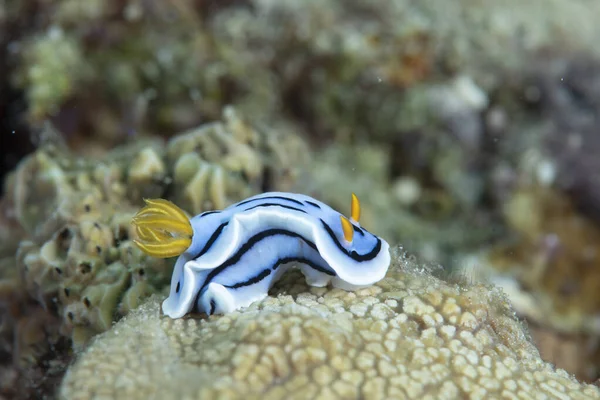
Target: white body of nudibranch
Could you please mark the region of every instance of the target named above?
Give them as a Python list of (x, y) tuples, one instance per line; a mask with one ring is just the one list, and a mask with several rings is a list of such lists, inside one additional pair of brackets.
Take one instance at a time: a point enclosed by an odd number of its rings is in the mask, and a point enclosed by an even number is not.
[(191, 219), (193, 233), (191, 246), (177, 259), (173, 272), (169, 297), (162, 304), (163, 313), (173, 318), (179, 318), (191, 311), (204, 312), (209, 315), (230, 312), (250, 304), (265, 297), (273, 283), (290, 267), (297, 267), (302, 271), (309, 285), (321, 287), (330, 283), (335, 287), (351, 290), (371, 285), (384, 277), (391, 262), (388, 242), (364, 230), (353, 218), (348, 226), (351, 242), (345, 239), (341, 214), (325, 204), (305, 195), (277, 192), (272, 192), (254, 196), (220, 211), (204, 212)]

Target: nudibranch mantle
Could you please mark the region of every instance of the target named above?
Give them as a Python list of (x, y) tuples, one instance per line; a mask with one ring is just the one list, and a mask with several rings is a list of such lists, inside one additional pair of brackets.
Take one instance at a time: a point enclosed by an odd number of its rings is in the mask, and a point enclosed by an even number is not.
[[(296, 267), (302, 271), (309, 285), (320, 287), (329, 285), (347, 290), (353, 290), (371, 285), (384, 277), (390, 264), (389, 244), (360, 226), (358, 219), (360, 214), (358, 200), (353, 194), (351, 219), (347, 218), (324, 203), (305, 195), (280, 192), (270, 192), (254, 196), (219, 211), (210, 211), (199, 214), (191, 219), (191, 245), (179, 256), (174, 268), (169, 295), (162, 305), (163, 313), (173, 318), (179, 318), (193, 310), (208, 314), (227, 313), (248, 305), (267, 296), (268, 290), (289, 268)], [(155, 240), (161, 240), (168, 236), (164, 232), (152, 235)], [(168, 203), (175, 209), (181, 211), (175, 205)]]

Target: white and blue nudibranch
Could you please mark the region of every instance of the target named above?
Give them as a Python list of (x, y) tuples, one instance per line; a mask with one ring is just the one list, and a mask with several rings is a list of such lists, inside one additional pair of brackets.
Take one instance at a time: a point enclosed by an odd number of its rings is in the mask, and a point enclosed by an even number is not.
[(347, 218), (327, 205), (306, 195), (278, 192), (271, 192), (248, 198), (221, 211), (208, 211), (189, 219), (183, 211), (172, 203), (162, 199), (146, 200), (146, 205), (133, 219), (139, 238), (133, 241), (147, 254), (157, 257), (179, 256), (174, 268), (169, 296), (162, 304), (163, 313), (173, 318), (179, 318), (192, 311), (204, 312), (208, 315), (231, 312), (266, 297), (269, 289), (290, 267), (300, 268), (309, 285), (321, 287), (331, 284), (335, 287), (351, 290), (371, 285), (384, 277), (390, 264), (389, 243), (359, 226), (360, 205), (356, 195), (352, 195), (351, 217)]

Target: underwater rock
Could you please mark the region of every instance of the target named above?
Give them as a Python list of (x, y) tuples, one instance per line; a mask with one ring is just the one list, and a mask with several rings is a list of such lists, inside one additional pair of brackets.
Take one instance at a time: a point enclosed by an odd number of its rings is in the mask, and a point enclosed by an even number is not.
[(167, 169), (163, 157), (162, 152), (158, 152), (155, 148), (148, 147), (140, 151), (134, 159), (128, 169), (127, 178), (128, 197), (136, 199), (143, 198), (151, 198), (161, 194), (164, 188), (164, 182), (166, 181)]
[[(124, 180), (130, 169), (135, 173), (138, 160), (151, 149), (161, 149), (158, 142), (141, 141), (134, 145), (113, 151), (100, 160), (77, 157), (61, 146), (50, 144), (41, 147), (34, 153), (22, 160), (14, 173), (8, 179), (14, 183), (7, 187), (4, 200), (12, 206), (15, 219), (28, 235), (41, 239), (48, 239), (57, 229), (58, 220), (66, 213), (72, 218), (91, 221), (112, 209), (101, 204), (108, 203), (114, 207), (124, 199), (134, 204), (141, 203), (140, 193), (156, 195), (157, 191), (147, 191), (155, 179), (155, 170), (149, 169), (145, 176), (138, 174), (134, 179)], [(167, 183), (163, 181), (158, 195), (162, 193)], [(132, 196), (127, 198), (127, 192)]]
[(185, 132), (169, 141), (167, 148), (167, 160), (173, 171), (173, 201), (187, 211), (194, 215), (206, 210), (221, 209), (239, 200), (272, 188), (283, 190), (290, 185), (288, 181), (308, 162), (309, 149), (301, 139), (289, 130), (277, 131), (270, 129), (263, 132), (258, 131), (236, 113), (232, 107), (226, 107), (223, 112), (223, 121), (204, 125), (189, 132)]
[(555, 330), (552, 327), (542, 326), (531, 322), (528, 326), (530, 330), (533, 341), (538, 349), (543, 360), (551, 363), (558, 367), (567, 371), (581, 381), (596, 383), (600, 365), (600, 340), (597, 335), (592, 334), (578, 333), (569, 334)]
[[(338, 0), (306, 1), (300, 6), (293, 1), (271, 1), (255, 0), (250, 7), (227, 7), (211, 16), (211, 31), (220, 45), (219, 57), (233, 80), (239, 83), (238, 64), (244, 66), (244, 73), (252, 72), (253, 82), (244, 84), (251, 87), (257, 104), (282, 105), (296, 118), (308, 124), (311, 133), (319, 137), (374, 139), (387, 141), (403, 133), (418, 130), (430, 130), (432, 122), (428, 116), (432, 103), (427, 101), (423, 83), (452, 82), (457, 75), (468, 74), (485, 91), (502, 84), (499, 71), (518, 75), (539, 52), (546, 51), (560, 58), (566, 47), (598, 55), (593, 39), (598, 30), (590, 20), (586, 25), (580, 22), (589, 19), (589, 3), (582, 1), (572, 2), (557, 0), (543, 3), (510, 1), (499, 4), (489, 0), (477, 2), (459, 1), (452, 4), (439, 0), (416, 4), (409, 1), (342, 2)], [(412, 95), (413, 87), (418, 94)]]
[(61, 333), (71, 337), (75, 347), (82, 347), (90, 337), (109, 328), (114, 320), (128, 311), (130, 306), (120, 306), (121, 300), (135, 280), (148, 280), (149, 290), (141, 295), (156, 292), (169, 281), (169, 263), (163, 260), (149, 258), (137, 250), (130, 240), (136, 236), (129, 222), (136, 208), (126, 203), (118, 205), (106, 203), (99, 197), (84, 195), (70, 198), (75, 204), (88, 204), (91, 217), (83, 213), (78, 216), (76, 208), (71, 208), (74, 212), (53, 216), (53, 225), (60, 227), (51, 237), (40, 245), (32, 241), (22, 241), (17, 256), (17, 267), (21, 276), (21, 281), (30, 296), (52, 314), (57, 313), (62, 320)]
[(287, 274), (274, 288), (269, 297), (239, 311), (220, 316), (197, 315), (176, 320), (160, 315), (160, 298), (154, 297), (94, 341), (69, 370), (59, 391), (63, 399), (90, 399), (96, 396), (137, 399), (155, 396), (166, 398), (278, 399), (299, 398), (359, 398), (378, 399), (401, 398), (475, 398), (536, 396), (542, 393), (550, 399), (600, 399), (600, 389), (579, 383), (565, 372), (543, 362), (501, 291), (488, 286), (447, 283), (435, 277), (425, 268), (397, 256), (386, 278), (373, 286), (353, 292), (329, 288), (309, 288), (296, 273)]
[(600, 310), (600, 257), (597, 250), (600, 245), (600, 228), (580, 214), (566, 196), (552, 189), (536, 186), (517, 189), (505, 206), (507, 221), (516, 236), (510, 243), (500, 244), (491, 252), (489, 261), (499, 272), (509, 275), (521, 283), (523, 290), (539, 300), (534, 302), (539, 311), (527, 317), (534, 321), (554, 328), (563, 332), (591, 332), (600, 333), (600, 322), (596, 316)]
[[(600, 332), (600, 271), (599, 264), (600, 228), (578, 210), (568, 196), (552, 188), (537, 184), (516, 187), (504, 206), (506, 221), (512, 232), (507, 238), (492, 245), (490, 249), (480, 251), (473, 259), (478, 268), (471, 270), (464, 268), (457, 270), (477, 281), (490, 282), (502, 288), (509, 298), (519, 316), (525, 318), (532, 327), (532, 334), (544, 360), (550, 361), (576, 375), (580, 379), (592, 382), (600, 377), (600, 353), (598, 347)], [(570, 357), (556, 356), (567, 351)]]
[(21, 284), (13, 255), (0, 260), (0, 398), (21, 399), (42, 397), (45, 393), (53, 392), (68, 363), (65, 359), (69, 356), (67, 340), (60, 333), (61, 320), (55, 315), (50, 313), (39, 304), (30, 298), (25, 289)]
[[(129, 268), (136, 272), (143, 264), (153, 285), (148, 293), (156, 292), (160, 284), (168, 281), (168, 268), (163, 261), (149, 260), (135, 249), (123, 252), (133, 234), (129, 220), (137, 208), (134, 204), (142, 199), (127, 198), (127, 187), (132, 193), (148, 186), (148, 179), (141, 174), (136, 181), (125, 182), (126, 171), (135, 164), (136, 154), (145, 154), (154, 144), (146, 142), (113, 152), (100, 161), (76, 157), (58, 145), (45, 145), (22, 161), (15, 172), (10, 175), (4, 186), (5, 193), (2, 202), (3, 218), (0, 232), (13, 237), (2, 244), (12, 243), (12, 256), (0, 273), (0, 277), (7, 288), (14, 287), (13, 295), (0, 296), (0, 307), (9, 310), (13, 321), (11, 329), (16, 332), (19, 326), (26, 326), (35, 331), (35, 320), (52, 320), (43, 328), (55, 330), (53, 336), (73, 338), (75, 347), (82, 346), (91, 335), (107, 329), (118, 315), (118, 299), (126, 290), (131, 280)], [(39, 358), (56, 341), (41, 330), (37, 336), (34, 332), (28, 337), (41, 337), (47, 340), (31, 345), (17, 345), (9, 351), (17, 360), (30, 360), (29, 365), (35, 365)], [(108, 284), (115, 286), (113, 301), (91, 302), (94, 298), (86, 290), (93, 291)], [(106, 276), (105, 270), (120, 270), (121, 280)], [(24, 349), (36, 347), (31, 356), (24, 356)], [(75, 303), (81, 305), (79, 314), (72, 312)], [(14, 337), (23, 339), (23, 335), (15, 333)], [(147, 178), (154, 178), (150, 170)], [(84, 315), (76, 321), (75, 315)], [(76, 334), (83, 330), (87, 334)], [(38, 315), (33, 321), (31, 315)]]
[[(489, 218), (478, 210), (471, 210), (467, 213), (457, 213), (454, 199), (445, 191), (422, 185), (411, 184), (409, 196), (414, 196), (410, 204), (406, 204), (405, 194), (400, 193), (402, 181), (389, 182), (386, 175), (396, 156), (389, 146), (364, 144), (358, 147), (338, 144), (313, 153), (308, 173), (310, 179), (297, 180), (294, 190), (311, 195), (329, 204), (334, 208), (343, 212), (349, 211), (347, 201), (348, 187), (361, 199), (362, 207), (361, 225), (367, 229), (376, 232), (391, 243), (401, 243), (406, 250), (424, 260), (448, 265), (452, 264), (456, 254), (471, 248), (479, 248), (482, 244), (488, 243), (493, 235)], [(416, 183), (421, 182), (417, 176), (409, 175), (399, 178)]]
[(29, 116), (32, 121), (41, 121), (46, 117), (57, 113), (65, 100), (75, 92), (85, 83), (84, 78), (88, 68), (83, 52), (82, 45), (77, 38), (64, 31), (60, 26), (49, 26), (46, 32), (34, 35), (27, 39), (22, 51), (22, 61), (25, 68), (18, 70), (13, 78), (16, 84), (24, 88), (28, 98)]
[[(27, 234), (16, 218), (15, 208), (9, 198), (0, 198), (0, 257), (14, 257), (15, 254), (20, 242)], [(4, 186), (4, 190), (7, 192), (12, 192), (13, 190), (9, 181), (7, 180)], [(14, 179), (10, 179), (10, 181), (14, 181)]]
[[(598, 14), (598, 5), (584, 0), (562, 0), (522, 2), (511, 0), (501, 4), (488, 0), (475, 3), (465, 0), (449, 4), (443, 0), (417, 4), (404, 0), (393, 2), (379, 0), (371, 2), (328, 0), (306, 1), (300, 6), (293, 1), (208, 2), (148, 3), (93, 0), (83, 5), (75, 1), (38, 4), (28, 0), (7, 8), (6, 20), (24, 21), (24, 27), (7, 35), (14, 39), (7, 45), (15, 62), (7, 75), (29, 96), (27, 115), (38, 124), (49, 115), (65, 130), (71, 131), (70, 143), (83, 143), (74, 136), (94, 137), (105, 146), (126, 141), (130, 133), (159, 132), (167, 136), (218, 117), (225, 104), (237, 105), (248, 115), (277, 116), (287, 113), (308, 126), (315, 137), (377, 137), (384, 140), (414, 128), (428, 129), (428, 101), (411, 108), (411, 99), (404, 90), (424, 82), (451, 81), (456, 75), (467, 74), (486, 89), (499, 84), (498, 70), (519, 74), (541, 50), (561, 57), (565, 49), (598, 55), (594, 40), (600, 35), (592, 16)], [(417, 124), (407, 124), (407, 116)]]
[[(224, 123), (218, 122), (203, 126), (190, 132), (186, 132), (170, 141), (167, 150), (168, 162), (173, 165), (174, 202), (194, 215), (204, 210), (221, 209), (231, 202), (231, 198), (245, 198), (253, 192), (257, 193), (262, 184), (263, 161), (255, 147), (260, 139), (258, 132), (236, 120), (226, 119)], [(235, 114), (230, 109), (233, 119)], [(244, 179), (249, 185), (244, 184)]]
[(540, 96), (538, 103), (541, 112), (548, 116), (543, 147), (554, 162), (556, 173), (556, 186), (567, 193), (581, 212), (600, 223), (600, 160), (597, 156), (600, 151), (600, 137), (598, 133), (600, 125), (600, 58), (591, 61), (580, 55), (562, 63), (555, 61), (544, 72), (537, 72), (534, 87), (539, 90)]
[[(30, 308), (29, 302), (39, 306), (55, 323), (58, 336), (71, 338), (74, 348), (82, 348), (91, 337), (110, 328), (113, 322), (137, 307), (148, 295), (160, 292), (169, 284), (172, 262), (145, 256), (131, 241), (137, 236), (130, 221), (144, 198), (166, 197), (195, 200), (182, 204), (195, 214), (210, 208), (221, 208), (263, 190), (287, 188), (309, 157), (308, 147), (292, 130), (283, 130), (276, 133), (256, 129), (239, 116), (232, 107), (224, 111), (224, 121), (210, 124), (174, 138), (164, 147), (160, 141), (142, 141), (115, 149), (99, 159), (78, 157), (59, 145), (46, 144), (23, 160), (5, 183), (5, 194), (0, 203), (0, 236), (7, 239), (0, 248), (5, 261), (0, 270), (0, 282), (8, 295), (0, 294), (0, 309), (14, 310)], [(34, 327), (22, 312), (15, 312), (10, 324), (3, 325), (1, 332), (6, 333), (21, 324)], [(39, 351), (29, 358), (34, 362)], [(202, 181), (203, 175), (211, 180)]]

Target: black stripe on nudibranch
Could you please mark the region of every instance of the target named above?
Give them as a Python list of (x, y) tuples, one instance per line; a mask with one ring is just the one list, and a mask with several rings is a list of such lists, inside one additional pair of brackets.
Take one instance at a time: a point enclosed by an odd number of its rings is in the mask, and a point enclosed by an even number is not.
[(214, 210), (212, 211), (208, 211), (201, 214), (200, 215), (199, 217), (202, 218), (212, 214), (218, 213), (222, 212), (219, 210)]
[(241, 206), (249, 203), (252, 202), (271, 199), (275, 199), (288, 201), (294, 203), (298, 205), (303, 206), (302, 202), (295, 199), (283, 196), (263, 196), (265, 197), (254, 198), (246, 200), (236, 204), (236, 206)]
[(269, 276), (271, 273), (271, 268), (266, 268), (257, 275), (245, 281), (231, 285), (222, 285), (225, 287), (235, 289), (246, 286), (249, 286), (257, 283)]
[(286, 257), (278, 260), (271, 268), (267, 268), (262, 271), (257, 275), (243, 282), (237, 283), (233, 285), (222, 285), (225, 287), (235, 289), (242, 287), (251, 285), (259, 282), (267, 277), (271, 274), (271, 270), (276, 271), (279, 266), (292, 262), (296, 262), (308, 265), (310, 267), (318, 271), (326, 274), (332, 276), (336, 276), (336, 273), (321, 266), (306, 258), (302, 257)]
[(215, 311), (216, 305), (216, 303), (214, 299), (211, 299), (210, 302), (210, 308), (209, 315), (213, 315)]
[[(192, 257), (192, 259), (196, 259), (200, 257), (209, 251), (216, 241), (220, 236), (224, 229), (229, 223), (228, 221), (221, 224), (214, 232), (204, 246), (201, 251)], [(264, 203), (248, 208), (243, 211), (247, 211), (258, 207), (262, 207), (275, 206), (301, 212), (306, 213), (304, 210), (282, 204), (276, 203)], [(236, 204), (239, 205), (246, 204), (252, 201), (257, 200), (263, 199), (274, 198), (284, 200), (288, 200), (299, 205), (303, 205), (302, 203), (294, 199), (288, 198), (281, 196), (269, 196), (258, 199), (252, 199)], [(202, 214), (201, 217), (214, 213), (222, 212), (220, 211), (210, 211)]]
[[(192, 257), (192, 259), (196, 259), (208, 252), (222, 233), (224, 229), (229, 223), (228, 221), (221, 224), (214, 232), (204, 246), (200, 252)], [(243, 211), (247, 211), (259, 207), (275, 206), (293, 210), (301, 212), (306, 213), (304, 210), (289, 206), (281, 204), (275, 203), (266, 203), (251, 207)], [(204, 216), (210, 213), (221, 212), (219, 211), (212, 211), (201, 215)], [(289, 200), (302, 205), (303, 204), (292, 199), (287, 199)], [(269, 196), (272, 198), (284, 198), (279, 196)], [(247, 201), (242, 203), (247, 203)]]
[(355, 232), (359, 233), (362, 236), (366, 235), (365, 234), (363, 230), (355, 225), (352, 225)]
[(321, 209), (320, 205), (318, 205), (318, 204), (311, 201), (306, 200), (305, 203), (318, 209)]
[(276, 203), (262, 203), (264, 204), (259, 204), (248, 208), (242, 211), (248, 211), (256, 208), (263, 207), (279, 207), (304, 213), (306, 214), (307, 212), (301, 209), (294, 207), (282, 204)]
[(240, 261), (244, 254), (248, 252), (253, 246), (262, 240), (277, 235), (283, 235), (291, 237), (295, 237), (302, 240), (313, 249), (318, 251), (316, 245), (311, 241), (305, 238), (300, 234), (283, 229), (267, 229), (253, 236), (236, 251), (236, 253), (219, 266), (213, 269), (207, 276), (202, 286), (198, 291), (199, 294), (202, 293), (203, 289), (220, 273), (228, 267), (236, 264)]
[(229, 221), (222, 223), (213, 233), (200, 252), (196, 255), (191, 258), (192, 259), (196, 259), (200, 257), (206, 253), (209, 250), (219, 237), (223, 231), (225, 227), (229, 224)]
[(287, 257), (279, 260), (273, 267), (274, 271), (281, 265), (291, 262), (296, 262), (305, 264), (314, 269), (318, 271), (326, 274), (332, 276), (336, 276), (335, 272), (325, 268), (304, 257)]
[(340, 251), (347, 255), (354, 260), (359, 262), (368, 261), (374, 259), (379, 253), (381, 249), (381, 240), (375, 236), (376, 240), (376, 244), (371, 251), (365, 254), (360, 254), (353, 250), (349, 252), (349, 251), (344, 248), (338, 240), (330, 226), (321, 219), (320, 220), (324, 228), (329, 235)]

